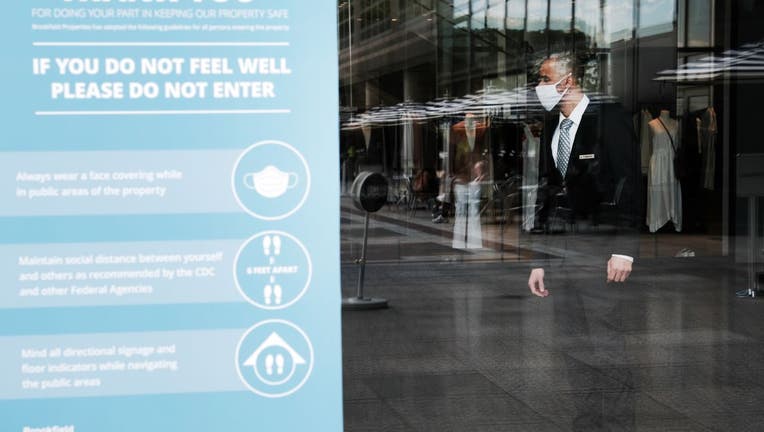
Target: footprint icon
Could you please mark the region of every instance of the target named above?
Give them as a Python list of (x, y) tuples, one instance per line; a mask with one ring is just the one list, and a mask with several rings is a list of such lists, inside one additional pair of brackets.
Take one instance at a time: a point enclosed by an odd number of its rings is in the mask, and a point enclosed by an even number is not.
[[(262, 242), (264, 254), (269, 257), (271, 250), (272, 240), (270, 236), (265, 236)], [(279, 243), (280, 245), (280, 241), (279, 239)]]

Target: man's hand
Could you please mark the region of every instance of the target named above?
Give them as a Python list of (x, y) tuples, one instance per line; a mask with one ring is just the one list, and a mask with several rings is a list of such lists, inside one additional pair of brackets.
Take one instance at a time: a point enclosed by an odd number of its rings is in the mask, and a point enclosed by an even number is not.
[(607, 264), (607, 282), (624, 282), (629, 276), (632, 270), (632, 262), (623, 258), (617, 257), (611, 257)]
[(533, 294), (540, 297), (547, 297), (550, 293), (545, 289), (544, 282), (544, 268), (536, 268), (531, 271), (528, 282), (528, 286)]

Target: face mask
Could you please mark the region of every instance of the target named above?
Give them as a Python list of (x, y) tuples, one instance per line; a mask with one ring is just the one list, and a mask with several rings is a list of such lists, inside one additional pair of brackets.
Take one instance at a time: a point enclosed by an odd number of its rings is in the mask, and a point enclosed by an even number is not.
[(539, 100), (543, 107), (548, 111), (552, 110), (566, 93), (569, 87), (561, 94), (557, 92), (556, 86), (572, 74), (569, 73), (557, 82), (555, 84), (543, 85), (539, 85), (535, 87), (536, 93)]
[(297, 174), (288, 172), (283, 172), (271, 164), (259, 172), (253, 173), (249, 173), (244, 176), (244, 183), (248, 188), (253, 189), (266, 198), (276, 198), (282, 195), (289, 189), (294, 188), (297, 184)]

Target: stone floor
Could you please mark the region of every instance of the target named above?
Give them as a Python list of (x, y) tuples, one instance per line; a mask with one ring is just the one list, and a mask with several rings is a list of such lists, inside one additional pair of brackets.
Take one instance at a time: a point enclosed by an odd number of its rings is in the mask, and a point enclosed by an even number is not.
[[(764, 431), (764, 303), (759, 299), (737, 299), (733, 293), (745, 285), (745, 268), (725, 258), (640, 258), (631, 279), (624, 285), (603, 284), (604, 270), (596, 267), (568, 268), (546, 274), (550, 296), (543, 299), (531, 296), (526, 284), (528, 266), (516, 260), (500, 261), (443, 259), (444, 246), (425, 235), (405, 232), (415, 247), (395, 241), (400, 251), (431, 259), (406, 262), (399, 251), (397, 258), (367, 265), (365, 294), (389, 299), (390, 309), (343, 312), (344, 419), (346, 431), (616, 431)], [(357, 249), (343, 257), (343, 297), (354, 296), (358, 269), (350, 262)], [(395, 226), (374, 226), (378, 229), (394, 230)]]

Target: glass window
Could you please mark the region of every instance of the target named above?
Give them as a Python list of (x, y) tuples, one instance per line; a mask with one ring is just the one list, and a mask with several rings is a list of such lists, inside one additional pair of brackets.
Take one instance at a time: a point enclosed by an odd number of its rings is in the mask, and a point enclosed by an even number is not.
[(678, 0), (677, 23), (677, 47), (686, 47), (687, 45), (686, 39), (687, 25), (687, 0)]
[(695, 0), (687, 2), (687, 45), (691, 47), (706, 47), (710, 45), (711, 39), (711, 27), (710, 23), (711, 17), (711, 0)]
[(527, 0), (527, 30), (530, 31), (544, 30), (547, 26), (548, 0)]
[(525, 39), (528, 45), (527, 49), (533, 52), (546, 52), (549, 48), (547, 33), (548, 11), (548, 0), (527, 0), (527, 16), (526, 20), (527, 24)]
[(471, 0), (454, 0), (453, 5), (453, 20), (455, 27), (460, 28), (467, 28), (470, 20)]
[(503, 32), (506, 15), (507, 0), (488, 0), (487, 23), (488, 28), (495, 29)]
[(569, 32), (571, 28), (572, 6), (571, 0), (550, 0), (549, 19), (549, 30), (559, 30), (565, 32)]
[(615, 41), (631, 39), (634, 27), (634, 4), (633, 0), (605, 0), (605, 5), (604, 9), (605, 17), (605, 42), (609, 44)]
[(472, 29), (482, 29), (486, 27), (487, 0), (471, 0), (472, 16)]
[[(367, 263), (377, 267), (373, 288), (396, 294), (401, 305), (417, 293), (471, 314), (456, 345), (448, 329), (438, 335), (459, 349), (457, 369), (466, 361), (465, 347), (505, 355), (514, 342), (495, 332), (524, 309), (535, 320), (527, 333), (534, 336), (603, 325), (592, 338), (606, 354), (585, 360), (618, 363), (605, 366), (610, 372), (628, 368), (624, 358), (650, 358), (650, 352), (664, 352), (668, 343), (701, 340), (710, 359), (729, 354), (728, 337), (718, 353), (707, 349), (719, 331), (746, 332), (747, 325), (721, 326), (698, 333), (697, 323), (708, 310), (716, 324), (742, 305), (732, 298), (758, 276), (752, 265), (761, 248), (752, 194), (764, 190), (762, 157), (748, 154), (762, 152), (756, 117), (764, 92), (762, 21), (764, 3), (751, 0), (345, 0), (338, 2), (340, 50), (342, 257), (354, 286), (355, 262), (364, 244), (364, 215), (353, 206), (352, 184), (362, 171), (380, 172), (389, 183), (386, 205), (370, 218)], [(600, 430), (623, 429), (625, 424), (603, 425), (613, 404), (604, 404), (601, 393), (593, 400), (573, 400), (581, 392), (563, 391), (559, 401), (539, 408), (544, 416), (559, 419), (555, 406), (593, 408), (560, 429)], [(602, 285), (612, 254), (631, 257), (639, 286)], [(661, 422), (637, 403), (614, 395), (631, 429), (654, 428)], [(531, 266), (549, 267), (553, 299), (537, 304), (527, 286)], [(581, 293), (596, 303), (617, 297), (629, 307), (585, 317), (588, 306), (556, 309)], [(600, 332), (624, 332), (645, 344), (614, 343)], [(395, 287), (384, 286), (394, 273), (400, 272), (410, 279)], [(414, 403), (401, 396), (399, 412), (419, 412)], [(576, 341), (574, 357), (588, 355), (578, 344), (582, 334), (570, 334), (567, 342)], [(530, 374), (522, 388), (542, 388), (546, 383)], [(714, 384), (725, 380), (707, 376), (705, 394), (716, 395)], [(580, 121), (572, 136), (565, 136), (566, 118)], [(431, 304), (395, 316), (428, 314)], [(698, 397), (694, 389), (675, 388), (684, 399)], [(449, 307), (437, 309), (447, 328), (451, 319)], [(696, 281), (725, 274), (698, 291)], [(709, 430), (727, 427), (725, 419), (703, 425)], [(615, 346), (636, 350), (625, 357), (611, 351)], [(425, 417), (419, 416), (411, 424), (425, 429)], [(563, 377), (575, 373), (579, 366), (559, 371)], [(644, 378), (645, 370), (619, 378)], [(440, 428), (470, 429), (446, 422)], [(649, 366), (659, 373), (666, 368), (662, 363)], [(471, 278), (491, 267), (490, 276)], [(752, 188), (737, 190), (740, 179)], [(659, 401), (669, 406), (681, 397)], [(581, 318), (582, 328), (567, 321)], [(592, 386), (587, 372), (582, 385)], [(706, 301), (700, 311), (688, 311)], [(513, 373), (499, 368), (496, 375)], [(618, 388), (640, 388), (638, 383)]]
[(583, 35), (589, 43), (587, 44), (589, 47), (596, 46), (602, 47), (604, 43), (601, 15), (600, 0), (579, 0), (575, 2), (575, 29)]
[(525, 24), (526, 13), (525, 4), (525, 0), (508, 0), (507, 15), (507, 21), (506, 25), (507, 29), (518, 30), (524, 30)]
[(675, 18), (675, 0), (640, 0), (639, 25), (639, 33), (640, 37), (644, 37), (659, 34), (670, 32), (674, 30), (673, 25)]
[[(664, 107), (682, 124), (685, 143), (698, 141), (685, 117), (717, 102), (719, 88), (706, 82), (679, 81), (671, 68), (686, 69), (705, 64), (712, 51), (687, 50), (677, 43), (678, 24), (685, 23), (688, 45), (710, 44), (712, 32), (712, 1), (682, 2), (679, 20), (675, 20), (674, 2), (667, 0), (542, 0), (467, 0), (411, 2), (388, 0), (338, 2), (341, 50), (341, 95), (343, 108), (343, 157), (346, 189), (358, 171), (369, 166), (386, 173), (393, 187), (389, 196), (399, 216), (410, 221), (422, 216), (421, 210), (440, 211), (437, 196), (455, 193), (444, 182), (469, 181), (479, 168), (491, 184), (480, 201), (483, 239), (494, 246), (471, 252), (472, 256), (505, 251), (494, 235), (524, 229), (510, 226), (518, 217), (530, 225), (527, 199), (523, 202), (516, 187), (531, 187), (534, 160), (526, 158), (527, 125), (534, 125), (544, 115), (534, 91), (527, 90), (538, 81), (540, 63), (549, 52), (572, 51), (578, 59), (577, 78), (579, 87), (594, 100), (618, 104), (635, 120), (635, 133), (643, 140), (640, 170), (649, 172), (650, 146), (641, 122), (648, 111), (653, 119)], [(720, 226), (721, 203), (717, 203), (709, 224), (695, 212), (684, 212), (685, 226)], [(429, 195), (406, 188), (419, 171), (430, 175)], [(688, 189), (682, 205), (685, 209), (707, 201), (699, 191)], [(646, 190), (633, 211), (647, 221), (648, 198)], [(420, 25), (428, 18), (438, 18), (431, 26)], [(687, 185), (703, 185), (703, 179), (695, 178)], [(711, 175), (697, 170), (695, 176)]]

